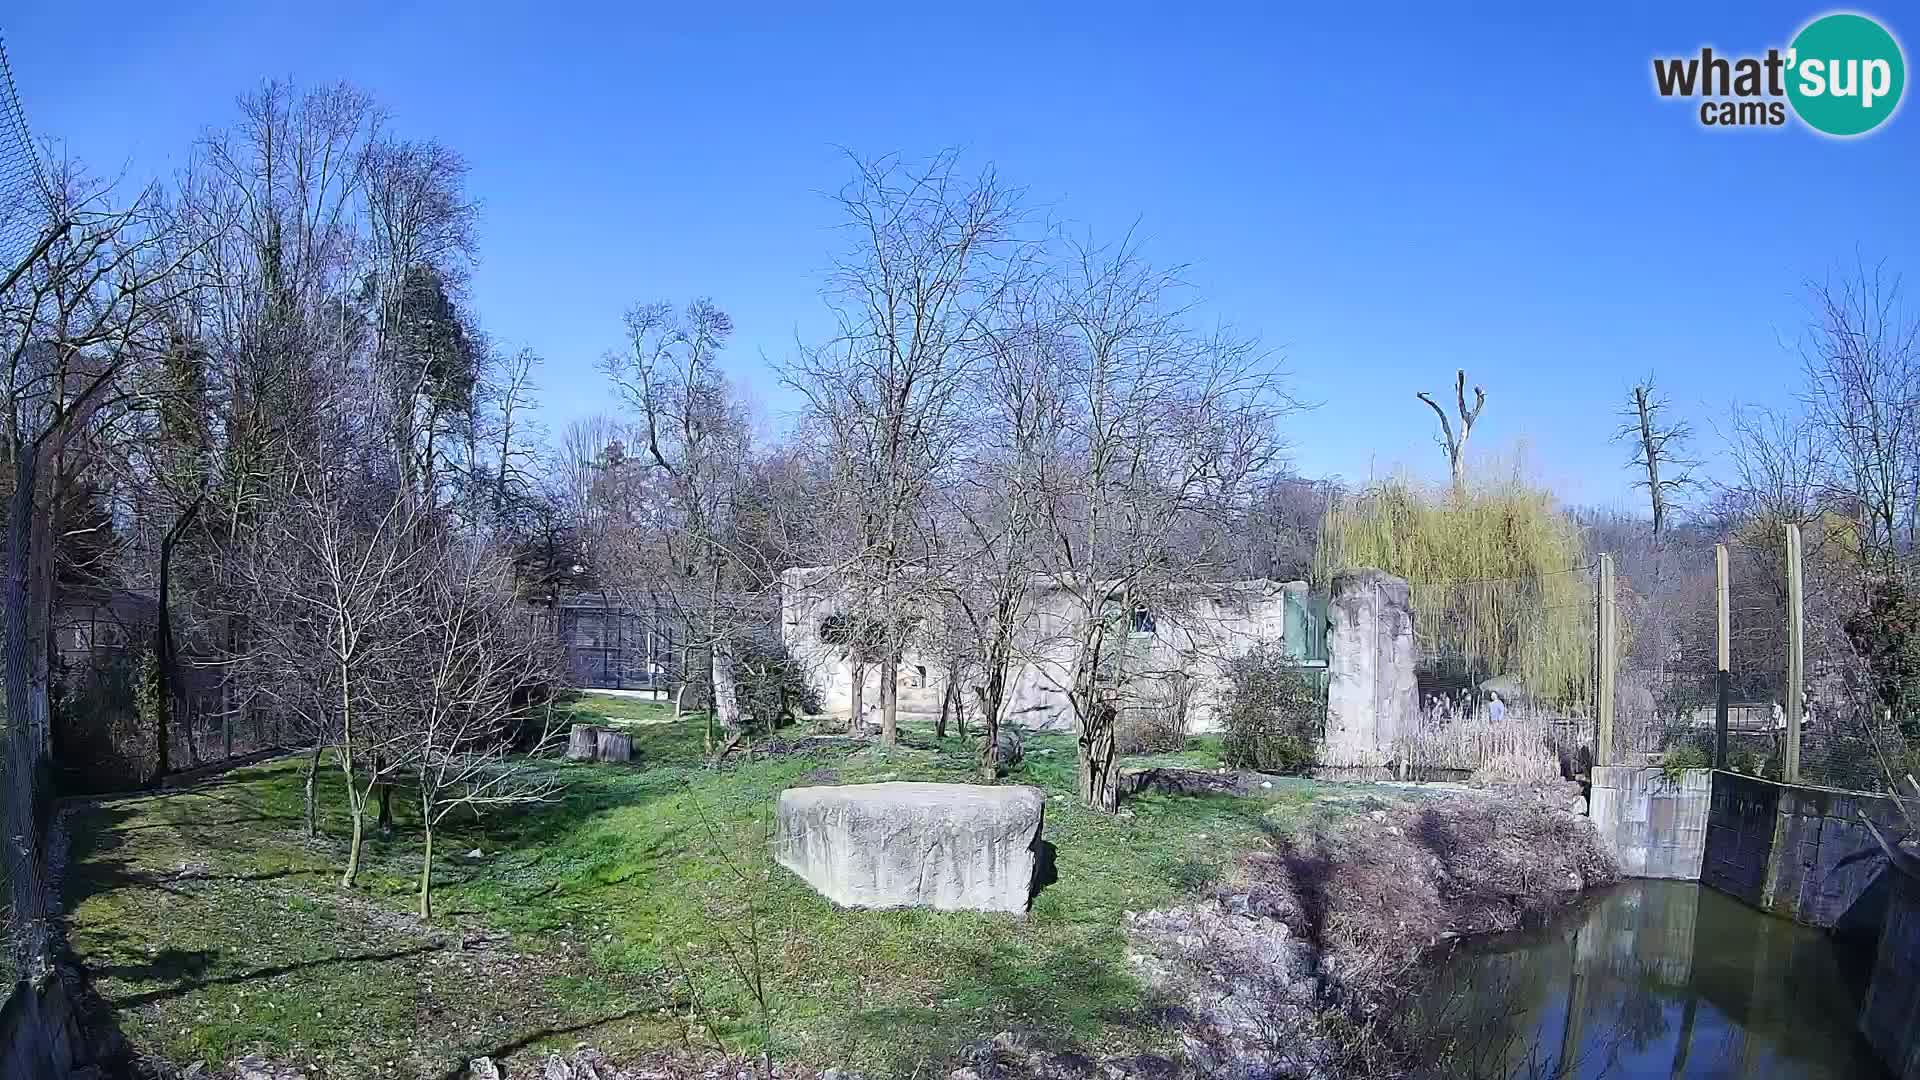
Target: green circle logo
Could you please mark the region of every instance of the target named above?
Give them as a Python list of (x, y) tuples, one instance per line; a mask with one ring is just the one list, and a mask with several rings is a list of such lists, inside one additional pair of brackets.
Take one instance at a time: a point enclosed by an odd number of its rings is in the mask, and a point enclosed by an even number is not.
[(1820, 17), (1804, 27), (1792, 41), (1788, 56), (1789, 74), (1787, 94), (1795, 113), (1812, 128), (1828, 135), (1844, 137), (1864, 134), (1886, 121), (1896, 109), (1904, 88), (1904, 55), (1892, 34), (1871, 18), (1853, 13), (1836, 13)]

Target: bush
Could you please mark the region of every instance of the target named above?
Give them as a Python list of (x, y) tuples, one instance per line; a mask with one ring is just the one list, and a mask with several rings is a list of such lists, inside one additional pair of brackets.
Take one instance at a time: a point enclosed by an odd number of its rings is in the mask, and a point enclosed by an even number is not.
[(1121, 755), (1133, 755), (1176, 752), (1185, 748), (1187, 737), (1186, 725), (1178, 710), (1155, 705), (1127, 709), (1122, 712), (1115, 733), (1115, 751)]
[(1326, 699), (1318, 677), (1293, 665), (1279, 648), (1263, 644), (1232, 660), (1227, 667), (1228, 687), (1223, 704), (1223, 740), (1226, 760), (1231, 766), (1269, 772), (1302, 772), (1313, 763), (1324, 724)]
[(807, 680), (801, 666), (791, 655), (784, 644), (775, 640), (754, 639), (742, 642), (736, 647), (735, 666), (736, 689), (743, 723), (754, 734), (769, 734), (794, 715), (810, 715), (821, 711), (820, 694)]
[(62, 680), (62, 691), (51, 700), (53, 736), (61, 790), (71, 793), (98, 793), (132, 789), (144, 785), (155, 770), (153, 733), (157, 707), (151, 690), (153, 659), (149, 652), (136, 657), (126, 653), (102, 651), (72, 674), (71, 681)]
[(1711, 767), (1711, 758), (1704, 748), (1694, 744), (1685, 744), (1668, 750), (1661, 759), (1660, 768), (1668, 780), (1677, 782), (1686, 771)]

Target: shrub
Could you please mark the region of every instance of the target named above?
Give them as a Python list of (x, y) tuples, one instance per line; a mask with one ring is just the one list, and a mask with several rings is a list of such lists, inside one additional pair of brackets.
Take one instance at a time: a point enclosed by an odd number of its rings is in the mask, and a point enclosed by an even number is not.
[(1176, 752), (1185, 748), (1187, 736), (1184, 720), (1177, 710), (1155, 705), (1123, 710), (1115, 732), (1115, 749), (1119, 755), (1133, 755)]
[(158, 710), (152, 692), (154, 662), (150, 653), (141, 653), (138, 659), (126, 653), (102, 650), (81, 666), (50, 704), (53, 712), (52, 730), (62, 790), (72, 793), (96, 793), (137, 788), (148, 780), (154, 770), (153, 733)]
[(1669, 781), (1678, 781), (1684, 772), (1689, 770), (1709, 768), (1712, 760), (1705, 749), (1697, 745), (1689, 743), (1670, 748), (1661, 759), (1660, 768)]
[(1222, 705), (1224, 754), (1229, 765), (1269, 772), (1300, 772), (1313, 763), (1324, 724), (1325, 697), (1320, 678), (1293, 665), (1279, 648), (1263, 644), (1232, 660), (1227, 667), (1228, 688)]
[(791, 655), (784, 644), (775, 640), (752, 639), (741, 643), (736, 648), (735, 678), (743, 724), (756, 734), (768, 734), (796, 714), (809, 715), (822, 710), (818, 692), (808, 681), (801, 666)]

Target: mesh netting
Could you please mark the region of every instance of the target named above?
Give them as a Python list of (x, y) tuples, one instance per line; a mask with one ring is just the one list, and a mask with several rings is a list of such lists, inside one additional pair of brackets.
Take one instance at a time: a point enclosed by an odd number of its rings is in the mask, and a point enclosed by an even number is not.
[(31, 252), (40, 239), (49, 220), (45, 179), (15, 87), (4, 44), (0, 40), (0, 277), (8, 272)]
[[(1719, 747), (1719, 589), (1713, 547), (1704, 545), (1672, 548), (1622, 568), (1616, 586), (1621, 628), (1613, 752), (1603, 764), (1651, 764), (1684, 754), (1687, 764), (1714, 763), (1729, 770), (1775, 779), (1790, 779), (1791, 613), (1786, 529), (1753, 525), (1728, 542), (1728, 656), (1725, 749)], [(1882, 790), (1910, 751), (1892, 712), (1877, 703), (1870, 667), (1847, 633), (1870, 600), (1856, 549), (1811, 527), (1803, 529), (1802, 712), (1798, 780), (1803, 783), (1865, 791)]]

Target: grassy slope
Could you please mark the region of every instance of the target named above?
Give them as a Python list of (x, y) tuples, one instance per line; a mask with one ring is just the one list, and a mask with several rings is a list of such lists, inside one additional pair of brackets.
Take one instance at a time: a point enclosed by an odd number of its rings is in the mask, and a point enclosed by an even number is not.
[[(797, 783), (971, 779), (971, 758), (963, 742), (909, 734), (923, 748), (762, 758), (714, 772), (701, 767), (701, 722), (660, 723), (661, 707), (628, 699), (586, 698), (581, 710), (633, 724), (634, 766), (555, 765), (569, 780), (562, 802), (460, 827), (442, 843), (435, 927), (408, 916), (419, 842), (401, 794), (399, 827), (390, 840), (375, 839), (359, 889), (343, 894), (335, 884), (346, 823), (336, 774), (326, 774), (325, 839), (310, 845), (300, 831), (300, 761), (282, 761), (241, 771), (194, 791), (113, 800), (76, 814), (68, 894), (74, 941), (135, 1042), (179, 1060), (220, 1062), (252, 1051), (320, 1066), (329, 1076), (444, 1075), (477, 1054), (586, 1041), (612, 1052), (680, 1041), (689, 1011), (701, 1018), (692, 1037), (752, 1046), (761, 1031), (732, 961), (757, 941), (771, 1003), (773, 1052), (788, 1059), (902, 1074), (944, 1061), (958, 1045), (1011, 1026), (1072, 1035), (1106, 1052), (1153, 1044), (1140, 987), (1125, 971), (1122, 912), (1162, 905), (1208, 882), (1268, 824), (1291, 825), (1321, 789), (1307, 782), (1285, 782), (1266, 799), (1139, 799), (1125, 819), (1087, 813), (1072, 798), (1074, 758), (1070, 737), (1034, 736), (1015, 780), (1049, 791), (1047, 837), (1057, 846), (1060, 881), (1038, 896), (1028, 921), (957, 913), (837, 911), (766, 857), (766, 819), (776, 792)], [(1198, 739), (1186, 752), (1155, 759), (1198, 765), (1217, 760), (1217, 745)]]

